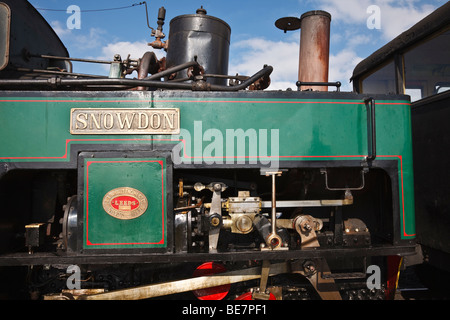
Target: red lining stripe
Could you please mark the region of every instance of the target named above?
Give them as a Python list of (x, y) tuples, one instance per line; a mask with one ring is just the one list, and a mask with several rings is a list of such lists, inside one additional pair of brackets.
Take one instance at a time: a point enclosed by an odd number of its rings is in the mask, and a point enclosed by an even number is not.
[[(249, 101), (241, 100), (216, 100), (212, 101), (204, 100), (46, 100), (32, 99), (28, 100), (24, 99), (17, 100), (11, 99), (0, 99), (0, 102), (59, 102), (93, 103), (124, 103), (128, 102), (133, 103), (198, 103), (236, 103), (279, 104), (341, 104), (360, 105), (364, 105), (365, 103), (361, 101), (297, 101), (275, 100), (272, 101), (268, 100), (247, 100)], [(410, 102), (377, 102), (377, 105), (410, 105)]]

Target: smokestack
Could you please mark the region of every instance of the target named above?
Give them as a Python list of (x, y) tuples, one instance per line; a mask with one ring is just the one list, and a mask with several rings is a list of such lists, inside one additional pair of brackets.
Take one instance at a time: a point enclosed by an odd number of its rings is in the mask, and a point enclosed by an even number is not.
[[(279, 18), (275, 23), (276, 27), (282, 30), (286, 33), (287, 31), (296, 30), (301, 28), (299, 61), (298, 78), (298, 82), (328, 82), (329, 55), (330, 31), (331, 15), (327, 12), (319, 10), (305, 12), (300, 18), (292, 17)], [(299, 90), (306, 90), (311, 89), (317, 91), (328, 91), (328, 86), (306, 85), (300, 85)]]
[[(299, 60), (298, 81), (303, 82), (328, 82), (329, 60), (330, 36), (330, 30), (331, 16), (328, 12), (317, 10), (319, 11), (310, 11), (305, 13), (300, 17), (301, 25), (300, 47)], [(308, 86), (307, 85), (299, 87), (300, 91), (309, 89), (323, 91), (328, 91), (328, 86)]]

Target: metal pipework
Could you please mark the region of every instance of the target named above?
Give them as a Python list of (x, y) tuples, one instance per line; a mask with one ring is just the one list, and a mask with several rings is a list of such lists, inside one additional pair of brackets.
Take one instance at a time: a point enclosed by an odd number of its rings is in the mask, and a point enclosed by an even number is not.
[(157, 22), (158, 26), (156, 30), (150, 27), (148, 20), (148, 13), (147, 6), (145, 3), (146, 9), (147, 25), (152, 31), (151, 36), (156, 37), (155, 41), (152, 42), (147, 45), (151, 46), (156, 49), (162, 49), (167, 50), (167, 45), (168, 47), (167, 41), (162, 41), (163, 38), (165, 38), (165, 34), (163, 32), (163, 26), (164, 24), (166, 11), (164, 7), (161, 7), (158, 12), (158, 18)]
[[(0, 87), (32, 86), (41, 87), (47, 87), (58, 88), (62, 86), (71, 86), (75, 87), (92, 86), (114, 86), (118, 85), (131, 87), (140, 86), (158, 88), (177, 89), (199, 91), (236, 91), (243, 90), (262, 77), (270, 74), (273, 69), (271, 66), (267, 66), (240, 84), (235, 86), (227, 86), (199, 83), (179, 83), (167, 81), (155, 81), (149, 80), (160, 77), (163, 72), (168, 72), (169, 69), (153, 75), (141, 80), (123, 78), (115, 79), (111, 78), (107, 79), (68, 79), (64, 78), (38, 79), (25, 80), (7, 79), (0, 79)], [(196, 62), (191, 62), (183, 65), (183, 68), (192, 63), (196, 64)]]
[(146, 52), (140, 60), (138, 67), (138, 79), (145, 79), (149, 73), (152, 74), (158, 73), (157, 72), (159, 68), (158, 60), (154, 52)]
[(114, 62), (115, 61), (104, 60), (88, 59), (82, 58), (66, 57), (47, 55), (31, 55), (34, 57), (38, 57), (47, 59), (60, 60), (71, 61), (86, 62), (91, 63), (110, 64)]
[[(300, 18), (301, 22), (301, 30), (300, 47), (299, 60), (298, 81), (303, 82), (328, 82), (329, 58), (330, 36), (330, 31), (331, 15), (324, 11), (318, 10), (304, 13)], [(328, 91), (328, 86), (301, 86), (298, 90), (307, 90), (309, 89), (321, 91)]]
[[(145, 79), (149, 73), (154, 74), (158, 72), (159, 66), (158, 60), (154, 52), (146, 52), (140, 60), (139, 62), (138, 69), (138, 79)], [(148, 88), (144, 87), (140, 86), (141, 87), (137, 87), (137, 90), (145, 90)]]
[(190, 61), (164, 70), (160, 72), (154, 74), (150, 76), (144, 78), (144, 80), (157, 80), (161, 79), (161, 78), (172, 74), (184, 69), (195, 66), (198, 66), (198, 62), (194, 60), (195, 61)]

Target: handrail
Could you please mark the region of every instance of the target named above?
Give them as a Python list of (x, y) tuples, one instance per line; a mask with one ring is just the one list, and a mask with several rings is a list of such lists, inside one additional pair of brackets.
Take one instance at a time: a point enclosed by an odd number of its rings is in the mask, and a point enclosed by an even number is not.
[(375, 160), (376, 156), (376, 125), (375, 104), (375, 100), (372, 96), (364, 99), (366, 107), (367, 113), (367, 127), (368, 149), (368, 155), (366, 158), (367, 161), (371, 161)]

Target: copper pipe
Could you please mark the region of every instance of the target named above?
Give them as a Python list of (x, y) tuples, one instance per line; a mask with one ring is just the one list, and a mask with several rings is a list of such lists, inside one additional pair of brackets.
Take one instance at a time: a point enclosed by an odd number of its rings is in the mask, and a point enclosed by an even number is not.
[[(304, 13), (301, 17), (301, 29), (300, 48), (299, 61), (298, 80), (301, 82), (328, 82), (329, 57), (330, 39), (330, 31), (331, 15), (324, 11), (318, 10)], [(328, 91), (328, 86), (301, 86), (299, 90), (307, 90), (309, 89), (321, 91)]]
[[(138, 79), (142, 79), (146, 78), (149, 73), (153, 74), (157, 72), (158, 70), (158, 61), (156, 56), (154, 52), (146, 52), (140, 60), (138, 68)], [(145, 87), (139, 86), (141, 87), (137, 87), (137, 90), (147, 90), (147, 88)]]

